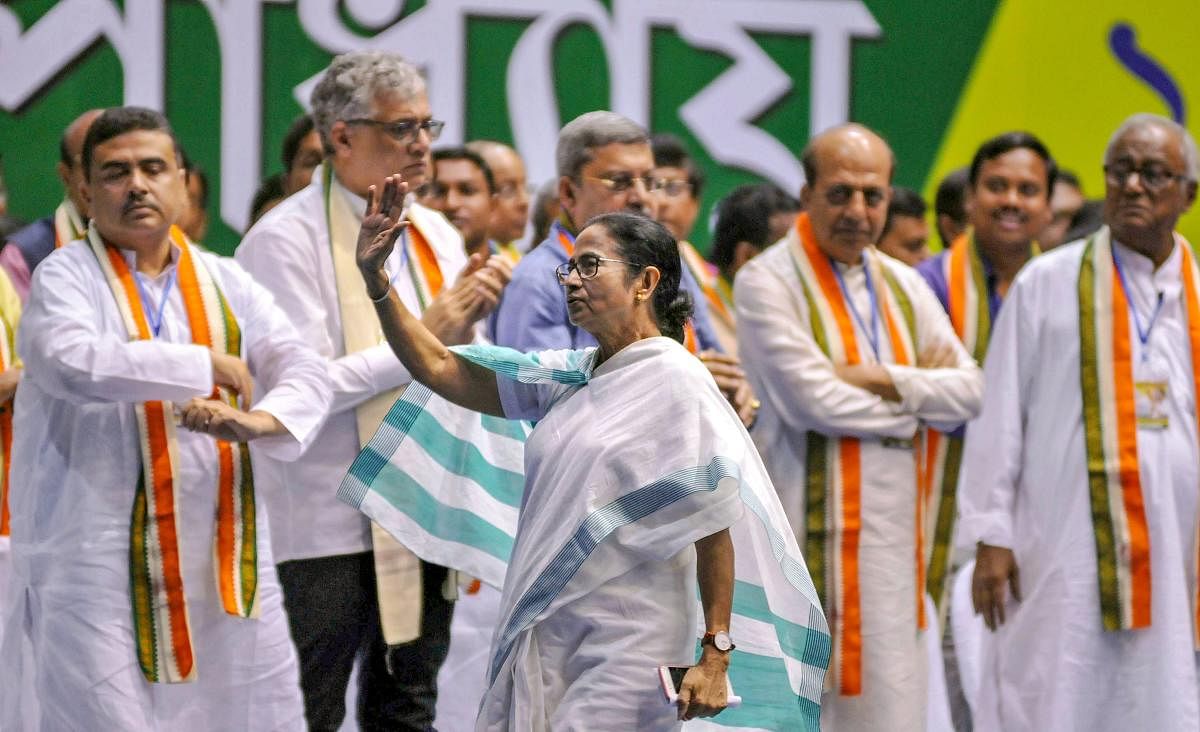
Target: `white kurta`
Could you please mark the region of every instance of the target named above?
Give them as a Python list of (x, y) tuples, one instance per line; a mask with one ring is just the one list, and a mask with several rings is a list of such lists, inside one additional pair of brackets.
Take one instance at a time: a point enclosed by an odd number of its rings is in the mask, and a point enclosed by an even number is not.
[[(912, 440), (921, 421), (949, 429), (970, 418), (978, 408), (982, 390), (982, 375), (970, 355), (962, 348), (934, 294), (915, 271), (886, 256), (880, 257), (913, 302), (918, 352), (935, 343), (952, 344), (957, 352), (957, 368), (927, 369), (896, 365), (880, 316), (880, 354), (903, 400), (895, 404), (839, 380), (812, 335), (809, 310), (789, 248), (796, 233), (792, 233), (741, 268), (734, 283), (741, 362), (762, 404), (753, 435), (802, 548), (805, 541), (805, 433), (861, 438), (861, 529), (858, 555), (863, 653), (863, 694), (851, 697), (827, 691), (822, 703), (822, 729), (923, 729), (926, 704), (926, 660), (917, 622), (916, 554), (916, 490), (914, 450), (883, 445), (883, 438)], [(837, 264), (854, 305), (869, 325), (870, 304), (863, 267)], [(867, 334), (856, 324), (858, 350), (867, 360), (874, 360)]]
[[(177, 502), (183, 577), (199, 678), (187, 684), (150, 684), (144, 679), (136, 658), (130, 595), (129, 553), (130, 515), (141, 463), (133, 402), (167, 400), (180, 404), (211, 393), (213, 382), (209, 349), (193, 344), (178, 286), (171, 289), (158, 339), (130, 342), (114, 298), (87, 243), (76, 242), (52, 254), (38, 268), (19, 334), (19, 348), (28, 366), (17, 396), (13, 473), (20, 476), (11, 495), (14, 578), (4, 650), (12, 681), (1, 690), (3, 729), (100, 730), (304, 729), (297, 669), (272, 560), (266, 508), (258, 502), (257, 529), (260, 619), (239, 619), (222, 612), (213, 565), (217, 455), (213, 438), (179, 429)], [(230, 260), (196, 250), (193, 255), (211, 272), (240, 324), (246, 361), (260, 386), (254, 407), (274, 414), (291, 434), (260, 440), (259, 449), (281, 460), (294, 459), (313, 437), (329, 405), (329, 386), (322, 364), (301, 341), (270, 295)], [(142, 278), (155, 310), (175, 264), (156, 279)]]
[[(1169, 429), (1137, 431), (1139, 465), (1151, 546), (1152, 612), (1150, 628), (1106, 633), (1101, 622), (1096, 552), (1088, 490), (1080, 381), (1080, 346), (1077, 285), (1083, 242), (1055, 249), (1028, 264), (1012, 286), (992, 336), (986, 363), (988, 386), (981, 415), (968, 430), (958, 495), (960, 514), (956, 540), (960, 547), (973, 548), (978, 541), (1015, 550), (1023, 601), (1006, 606), (1007, 623), (984, 639), (982, 678), (975, 718), (977, 730), (1157, 730), (1200, 730), (1200, 685), (1192, 635), (1193, 560), (1197, 510), (1198, 461), (1193, 384), (1178, 248), (1156, 272), (1150, 260), (1113, 243), (1144, 324), (1160, 292), (1164, 303), (1146, 347), (1169, 367)], [(1142, 352), (1132, 315), (1130, 325), (1136, 380)]]
[[(360, 449), (355, 407), (373, 397), (411, 382), (411, 377), (386, 343), (346, 355), (320, 174), (315, 175), (311, 184), (270, 211), (247, 234), (235, 255), (239, 263), (270, 291), (304, 341), (325, 360), (334, 392), (329, 418), (309, 449), (299, 460), (284, 464), (262, 455), (263, 476), (257, 487), (270, 508), (275, 559), (279, 562), (368, 551), (372, 548), (370, 526), (364, 515), (336, 499), (337, 489)], [(414, 204), (413, 217), (419, 216), (427, 239), (435, 253), (447, 286), (451, 285), (467, 262), (461, 237), (440, 213)], [(418, 311), (418, 299), (411, 279), (403, 265), (404, 254), (399, 244), (384, 266), (401, 300), (414, 312)], [(365, 209), (365, 200), (351, 196), (352, 208), (361, 214)]]

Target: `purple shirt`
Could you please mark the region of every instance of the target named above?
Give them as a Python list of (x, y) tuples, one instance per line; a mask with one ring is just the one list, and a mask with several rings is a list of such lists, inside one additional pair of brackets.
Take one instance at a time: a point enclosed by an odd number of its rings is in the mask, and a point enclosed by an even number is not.
[[(934, 292), (945, 311), (950, 313), (948, 285), (945, 270), (945, 261), (949, 254), (948, 249), (918, 264), (916, 269)], [(996, 290), (996, 278), (992, 267), (986, 257), (980, 254), (983, 267), (988, 298), (990, 316), (994, 323), (1002, 303), (1002, 299)]]

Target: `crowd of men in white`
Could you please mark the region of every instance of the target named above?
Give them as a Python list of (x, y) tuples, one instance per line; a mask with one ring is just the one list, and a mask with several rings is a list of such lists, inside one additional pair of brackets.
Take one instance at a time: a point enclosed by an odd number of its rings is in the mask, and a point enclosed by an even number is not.
[[(531, 205), (520, 157), (496, 141), (434, 151), (440, 130), (420, 73), (396, 54), (362, 52), (337, 57), (313, 92), (312, 113), (289, 137), (285, 172), (256, 203), (255, 221), (230, 260), (202, 248), (189, 195), (190, 174), (166, 119), (137, 107), (87, 111), (66, 130), (59, 169), (67, 194), (55, 214), (13, 235), (0, 254), (0, 439), (8, 568), (0, 655), (10, 673), (0, 691), (0, 729), (336, 730), (344, 723), (347, 686), (357, 678), (357, 720), (361, 730), (460, 729), (476, 724), (499, 590), (423, 560), (336, 495), (349, 468), (412, 378), (389, 345), (355, 257), (371, 188), (398, 174), (411, 192), (406, 228), (383, 270), (396, 297), (444, 344), (491, 343), (529, 352), (596, 346), (568, 309), (556, 271), (594, 277), (574, 256), (575, 238), (594, 216), (626, 210), (657, 219), (678, 242), (683, 282), (696, 308), (682, 336), (754, 439), (815, 583), (831, 639), (819, 725), (822, 730), (1200, 730), (1200, 432), (1200, 268), (1175, 224), (1194, 202), (1200, 163), (1192, 136), (1174, 121), (1144, 113), (1128, 118), (1097, 157), (1106, 177), (1102, 227), (1070, 243), (1052, 214), (1058, 171), (1048, 148), (1030, 133), (1010, 132), (983, 143), (965, 174), (965, 225), (935, 257), (899, 261), (924, 245), (895, 242), (909, 231), (889, 209), (896, 158), (881, 136), (847, 123), (814, 136), (802, 154), (806, 180), (797, 200), (767, 185), (742, 187), (718, 205), (710, 264), (687, 241), (699, 213), (703, 175), (683, 147), (611, 112), (590, 112), (564, 127), (557, 144), (558, 178), (534, 204), (534, 234), (523, 247)], [(623, 729), (599, 714), (572, 729)], [(566, 718), (549, 703), (539, 729)], [(559, 681), (527, 678), (526, 696)], [(672, 618), (625, 618), (625, 623), (664, 624)], [(480, 717), (479, 729), (512, 726)]]

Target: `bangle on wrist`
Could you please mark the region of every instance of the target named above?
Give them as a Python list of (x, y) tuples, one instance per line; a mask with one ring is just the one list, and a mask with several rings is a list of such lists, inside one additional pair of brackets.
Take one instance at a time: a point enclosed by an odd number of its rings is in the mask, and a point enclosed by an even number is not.
[(371, 296), (371, 294), (368, 290), (368, 296), (374, 304), (381, 304), (386, 301), (389, 297), (391, 293), (391, 286), (389, 285), (388, 287), (380, 297), (376, 298)]

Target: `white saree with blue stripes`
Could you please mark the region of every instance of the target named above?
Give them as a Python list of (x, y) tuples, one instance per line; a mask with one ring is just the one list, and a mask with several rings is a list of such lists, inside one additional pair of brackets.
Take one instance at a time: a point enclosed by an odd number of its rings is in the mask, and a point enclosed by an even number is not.
[(657, 686), (656, 666), (694, 664), (703, 623), (696, 583), (695, 541), (729, 527), (735, 546), (735, 581), (731, 633), (736, 643), (728, 675), (743, 704), (705, 722), (727, 728), (818, 730), (822, 687), (830, 651), (829, 631), (801, 553), (753, 443), (702, 364), (674, 340), (653, 337), (633, 344), (593, 369), (594, 349), (527, 354), (486, 346), (456, 347), (458, 355), (496, 371), (507, 421), (464, 411), (414, 383), (395, 406), (351, 469), (339, 493), (424, 559), (464, 571), (502, 589), (501, 610), (477, 730), (670, 729), (678, 723)]

